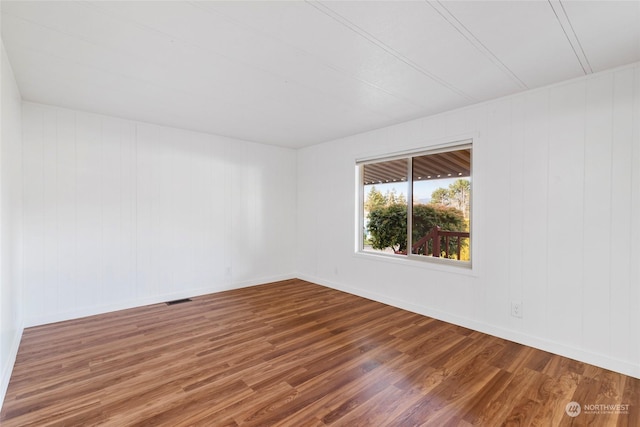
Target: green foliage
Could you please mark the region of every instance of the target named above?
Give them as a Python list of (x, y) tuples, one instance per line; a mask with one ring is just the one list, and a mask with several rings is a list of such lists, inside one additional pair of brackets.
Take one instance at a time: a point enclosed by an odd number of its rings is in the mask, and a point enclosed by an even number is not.
[(436, 204), (445, 206), (448, 204), (449, 192), (447, 189), (443, 188), (438, 188), (432, 192), (430, 203), (432, 204)]
[[(364, 241), (374, 249), (379, 250), (390, 248), (396, 252), (407, 253), (407, 201), (404, 194), (397, 194), (394, 188), (384, 194), (373, 186), (370, 190), (364, 203), (364, 209), (367, 214), (367, 232), (364, 237)], [(430, 204), (419, 204), (413, 205), (412, 232), (412, 242), (417, 242), (426, 235), (436, 226), (446, 231), (468, 231), (468, 221), (470, 193), (470, 181), (465, 179), (458, 179), (446, 189), (441, 187), (433, 192)], [(462, 251), (461, 259), (468, 259), (468, 240), (463, 239), (460, 243)], [(451, 238), (449, 245), (449, 254), (456, 254), (458, 242), (456, 238)], [(444, 248), (445, 241), (442, 237), (441, 248)]]
[(365, 211), (370, 212), (373, 210), (386, 206), (388, 204), (387, 199), (374, 185), (369, 192), (366, 200), (364, 204)]
[(403, 204), (406, 206), (407, 201), (405, 195), (402, 193), (398, 195), (395, 189), (390, 190), (392, 191), (388, 191), (385, 195), (386, 205), (388, 206), (396, 204)]
[(390, 205), (376, 208), (370, 211), (368, 215), (368, 230), (371, 235), (370, 241), (373, 249), (382, 250), (386, 248), (391, 248), (395, 251), (406, 251), (407, 245), (407, 237), (406, 233), (407, 225), (407, 206), (402, 204), (397, 203)]
[[(368, 212), (368, 223), (367, 228), (370, 233), (368, 243), (375, 249), (382, 250), (386, 248), (391, 248), (397, 251), (405, 251), (407, 246), (406, 229), (407, 220), (406, 213), (407, 207), (405, 194), (397, 195), (395, 188), (383, 194), (373, 186), (369, 192), (366, 200), (364, 204), (365, 212)], [(364, 240), (367, 241), (366, 235)]]
[[(412, 238), (415, 243), (430, 232), (435, 226), (439, 226), (443, 231), (467, 231), (467, 223), (462, 212), (456, 208), (439, 205), (427, 204), (413, 205), (413, 223)], [(458, 244), (457, 239), (451, 239), (449, 243), (449, 254), (456, 254)], [(466, 239), (462, 239), (460, 243), (463, 249), (466, 247), (467, 243)], [(445, 240), (441, 239), (441, 248), (444, 248)], [(432, 245), (430, 242), (428, 250), (432, 251)]]
[(449, 231), (465, 231), (465, 222), (463, 214), (460, 210), (450, 207), (435, 205), (418, 204), (413, 206), (413, 238), (414, 242), (429, 233), (434, 226), (439, 226), (442, 230)]
[(364, 207), (366, 212), (370, 212), (378, 208), (386, 207), (397, 204), (405, 204), (405, 206), (407, 202), (405, 194), (397, 194), (396, 190), (394, 189), (389, 190), (384, 194), (378, 190), (375, 186), (372, 186), (364, 203)]
[[(387, 206), (378, 207), (370, 211), (368, 215), (368, 230), (371, 236), (370, 240), (373, 249), (382, 250), (386, 248), (391, 248), (397, 252), (407, 252), (407, 203), (394, 203)], [(418, 204), (413, 206), (413, 224), (412, 239), (416, 242), (430, 232), (435, 225), (440, 226), (442, 230), (457, 231), (465, 231), (465, 221), (462, 212), (454, 208), (442, 206)], [(450, 252), (455, 252), (454, 243), (452, 240)]]
[(465, 218), (469, 218), (470, 208), (470, 199), (471, 185), (469, 180), (465, 179), (459, 179), (449, 185), (448, 189), (440, 188), (433, 191), (430, 203), (434, 205), (439, 205), (451, 207), (458, 209), (463, 213)]

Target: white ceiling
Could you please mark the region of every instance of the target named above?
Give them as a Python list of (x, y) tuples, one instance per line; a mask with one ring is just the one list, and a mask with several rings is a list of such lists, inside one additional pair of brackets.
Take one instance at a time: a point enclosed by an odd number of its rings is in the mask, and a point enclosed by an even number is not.
[(2, 37), (22, 95), (26, 100), (288, 147), (301, 147), (354, 134), (607, 69), (640, 60), (640, 1), (322, 1), (197, 2), (177, 1), (94, 1), (2, 1)]

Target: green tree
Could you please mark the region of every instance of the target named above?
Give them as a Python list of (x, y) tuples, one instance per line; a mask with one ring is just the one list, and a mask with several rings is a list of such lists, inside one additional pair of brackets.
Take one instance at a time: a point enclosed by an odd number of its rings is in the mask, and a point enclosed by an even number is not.
[(383, 250), (387, 248), (391, 248), (397, 252), (406, 251), (407, 245), (407, 205), (398, 203), (385, 206), (379, 207), (369, 212), (367, 228), (371, 236), (371, 245), (373, 249)]
[(413, 206), (413, 237), (414, 241), (421, 238), (432, 230), (434, 226), (439, 226), (442, 230), (451, 231), (464, 231), (464, 219), (461, 211), (454, 208), (438, 205), (417, 204)]
[(385, 196), (378, 190), (377, 190), (375, 186), (372, 186), (368, 194), (367, 199), (364, 204), (364, 208), (366, 212), (370, 212), (378, 208), (383, 207), (387, 205), (387, 200)]
[[(383, 250), (390, 247), (397, 252), (407, 252), (407, 203), (395, 203), (373, 209), (369, 212), (367, 228), (371, 236), (371, 244), (373, 249)], [(412, 238), (415, 243), (430, 232), (433, 227), (438, 226), (443, 230), (456, 231), (465, 231), (465, 221), (462, 212), (452, 207), (433, 205), (415, 204), (413, 208), (413, 223)], [(455, 241), (450, 241), (450, 253), (455, 253)]]
[[(447, 206), (432, 204), (419, 204), (413, 206), (412, 239), (415, 243), (428, 234), (435, 226), (439, 226), (443, 231), (466, 231), (467, 227), (463, 213), (459, 210), (455, 208)], [(449, 243), (449, 253), (453, 254), (457, 253), (457, 245), (461, 244), (461, 249), (465, 248), (467, 244), (466, 240), (461, 240), (459, 243), (457, 239), (451, 239)], [(442, 249), (446, 243), (444, 237), (440, 243)], [(432, 251), (432, 243), (429, 243), (429, 250)]]
[(446, 206), (449, 204), (449, 192), (447, 189), (443, 188), (438, 188), (432, 192), (430, 204), (434, 204)]
[(471, 185), (469, 180), (465, 179), (459, 179), (449, 185), (448, 189), (440, 188), (433, 191), (431, 197), (431, 204), (456, 208), (463, 213), (464, 218), (469, 218), (470, 210), (470, 199)]
[(407, 201), (405, 196), (403, 193), (397, 194), (396, 188), (392, 188), (394, 189), (388, 190), (385, 194), (386, 206), (389, 206), (397, 204), (402, 204), (406, 205)]
[(372, 186), (364, 203), (364, 208), (366, 212), (370, 212), (378, 208), (387, 207), (398, 204), (402, 204), (406, 205), (407, 202), (406, 197), (403, 193), (398, 194), (395, 188), (388, 190), (384, 194), (374, 186)]

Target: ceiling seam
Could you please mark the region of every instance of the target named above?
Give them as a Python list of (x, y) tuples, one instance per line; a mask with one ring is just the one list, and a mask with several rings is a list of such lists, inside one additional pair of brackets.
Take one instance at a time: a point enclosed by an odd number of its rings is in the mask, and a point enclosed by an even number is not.
[[(523, 89), (529, 89), (528, 85), (523, 81), (505, 64), (485, 45), (448, 9), (439, 1), (434, 2), (427, 0), (425, 0), (425, 3), (432, 7), (439, 15), (457, 31), (478, 51), (506, 74), (519, 86)], [(455, 23), (450, 20), (442, 11), (445, 10), (447, 15), (456, 22)], [(437, 8), (434, 3), (438, 5)]]
[(562, 2), (562, 0), (558, 0), (561, 6), (563, 12), (569, 25), (582, 54), (585, 60), (588, 67), (588, 69), (589, 73), (593, 73), (593, 69), (592, 68), (589, 60), (584, 50), (580, 40), (575, 31), (572, 24), (570, 19)]
[(345, 27), (407, 65), (437, 83), (469, 101), (478, 102), (476, 99), (435, 74), (423, 68), (383, 42), (365, 30), (327, 6), (317, 1), (304, 0), (305, 2), (327, 16), (333, 19)]
[[(254, 69), (278, 79), (290, 80), (290, 77), (273, 72), (254, 65), (245, 61), (242, 61), (182, 38), (149, 25), (123, 16), (104, 9), (96, 4), (86, 4), (103, 14), (116, 19), (124, 19), (132, 25), (144, 31), (152, 32), (161, 36), (166, 37), (207, 53), (222, 58), (230, 63), (237, 63), (249, 69)], [(343, 70), (330, 66), (326, 67), (330, 69), (353, 78), (358, 81), (401, 101), (423, 109), (425, 107), (415, 103), (410, 100), (398, 96), (378, 86), (366, 81), (350, 75)], [(208, 14), (214, 13), (222, 17), (231, 23), (255, 31), (254, 28), (240, 23), (227, 15), (201, 6), (197, 2), (189, 1), (188, 4)], [(368, 108), (367, 111), (374, 115), (382, 117), (388, 121), (394, 122), (395, 118), (388, 115), (377, 110)], [(322, 96), (324, 93), (298, 81), (294, 81), (297, 85)], [(347, 108), (351, 110), (358, 107), (341, 99), (339, 101)], [(285, 43), (281, 40), (273, 37), (261, 31), (261, 35), (275, 40), (281, 43)], [(287, 43), (287, 46), (303, 52), (313, 57), (309, 52), (299, 49)]]
[[(547, 0), (549, 5), (551, 8), (571, 48), (585, 75), (590, 74), (593, 72), (589, 63), (585, 55), (583, 60), (575, 47), (579, 47), (584, 56), (584, 52), (577, 36), (573, 30), (567, 14), (560, 0), (553, 0), (560, 4), (562, 12), (562, 16), (566, 19), (568, 25), (564, 23), (558, 11), (551, 0)], [(571, 33), (575, 39), (575, 43), (569, 34)]]
[[(242, 23), (222, 12), (201, 6), (198, 2), (188, 1), (192, 6), (197, 8), (208, 14), (215, 14), (224, 17), (224, 19), (233, 24), (242, 27), (260, 35), (262, 37), (266, 37), (289, 47), (290, 48), (305, 54), (316, 59), (318, 57), (310, 52), (297, 46), (291, 44), (266, 32), (249, 25)], [(375, 90), (382, 92), (387, 95), (394, 98), (417, 107), (423, 108), (424, 106), (418, 104), (410, 100), (393, 93), (373, 83), (353, 75), (347, 71), (339, 67), (332, 64), (325, 63), (324, 66), (329, 69), (337, 72), (370, 87)], [(380, 114), (378, 111), (368, 109), (375, 114)]]

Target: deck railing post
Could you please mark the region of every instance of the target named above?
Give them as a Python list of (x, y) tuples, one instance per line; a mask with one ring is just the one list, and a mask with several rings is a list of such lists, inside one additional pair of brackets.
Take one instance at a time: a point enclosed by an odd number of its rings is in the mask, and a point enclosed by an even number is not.
[(433, 234), (433, 257), (439, 257), (441, 256), (440, 243), (440, 228), (439, 226), (435, 226), (432, 232)]

